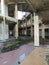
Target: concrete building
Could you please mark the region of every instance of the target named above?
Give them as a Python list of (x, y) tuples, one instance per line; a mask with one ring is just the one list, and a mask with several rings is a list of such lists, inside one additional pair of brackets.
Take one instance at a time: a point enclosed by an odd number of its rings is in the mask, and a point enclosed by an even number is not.
[(17, 15), (18, 11), (16, 2), (14, 5), (14, 3), (9, 1), (10, 0), (0, 0), (0, 40), (6, 41), (4, 40), (8, 39), (12, 37), (15, 37), (17, 40), (18, 34), (18, 17), (17, 19), (18, 15), (18, 13)]
[[(20, 35), (27, 35), (34, 36), (34, 44), (35, 46), (39, 46), (40, 45), (39, 41), (39, 37), (42, 36), (43, 40), (46, 36), (49, 36), (49, 21), (48, 23), (49, 19), (49, 4), (48, 6), (49, 1), (43, 0), (45, 1), (39, 0), (35, 1), (37, 0), (25, 0), (26, 2), (29, 6), (26, 6), (26, 10), (25, 7), (22, 6), (22, 11), (30, 12), (30, 15), (24, 19), (20, 22), (20, 28), (19, 26), (21, 33), (20, 31)], [(24, 3), (23, 2), (23, 4), (24, 4)], [(33, 33), (33, 31), (34, 31), (34, 32)]]
[[(5, 64), (3, 65), (11, 65), (12, 62), (12, 65), (17, 65), (16, 63), (20, 64), (21, 65), (48, 65), (49, 63), (49, 45), (43, 46), (41, 46), (40, 45), (40, 35), (43, 39), (41, 40), (43, 40), (47, 37), (49, 37), (49, 0), (0, 0), (0, 40), (5, 41), (8, 39), (13, 38), (17, 39), (19, 36), (30, 36), (34, 38), (34, 42), (33, 43), (32, 42), (29, 44), (23, 46), (19, 48), (19, 43), (17, 46), (16, 44), (17, 48), (15, 48), (15, 50), (11, 52), (5, 53), (7, 54), (2, 54), (0, 57), (0, 61), (1, 59), (0, 63), (1, 65)], [(23, 17), (22, 20), (18, 20), (18, 11), (26, 12), (26, 13)], [(5, 45), (4, 44), (5, 48), (2, 49), (5, 49), (6, 52), (6, 48), (8, 51), (8, 48), (10, 49), (14, 50), (12, 49), (15, 47), (15, 44), (13, 48), (13, 43), (11, 47), (11, 48), (9, 47), (9, 45), (7, 49)], [(27, 58), (28, 50), (30, 55), (29, 54)], [(28, 15), (27, 13), (28, 11), (29, 13)], [(33, 51), (31, 54), (32, 49)], [(21, 64), (22, 59), (23, 61)], [(36, 47), (35, 47), (34, 46), (38, 46)], [(18, 47), (19, 49), (17, 50)], [(34, 43), (34, 45), (32, 44)], [(0, 46), (1, 48), (1, 44)], [(37, 47), (39, 46), (41, 47)], [(49, 44), (49, 41), (48, 42)], [(46, 43), (47, 45), (47, 42)], [(3, 51), (4, 53), (4, 50)], [(15, 61), (16, 60), (18, 61)], [(14, 61), (14, 64), (13, 63)]]
[[(23, 20), (19, 21), (19, 29), (20, 33), (19, 31), (19, 36), (27, 36), (34, 37), (34, 18), (33, 14), (29, 13), (28, 15), (26, 13), (23, 18)], [(43, 38), (49, 37), (49, 24), (44, 24), (46, 23), (42, 24), (42, 20), (39, 19), (39, 36)], [(44, 28), (41, 26), (44, 26), (45, 32), (41, 29)], [(41, 33), (44, 32), (44, 34)], [(28, 16), (26, 17), (26, 15)], [(26, 28), (27, 28), (27, 29), (26, 30)]]
[[(42, 38), (45, 38), (45, 36), (49, 36), (49, 1), (47, 0), (36, 0), (38, 1), (34, 0), (0, 0), (0, 40), (6, 41), (4, 40), (8, 39), (12, 37), (15, 37), (17, 40), (19, 34), (20, 35), (25, 35), (34, 36), (34, 44), (35, 46), (39, 46), (40, 42), (39, 44), (39, 36), (42, 36)], [(24, 20), (23, 18), (21, 22), (18, 22), (18, 10), (24, 12), (22, 11), (26, 12), (30, 12), (30, 13)], [(18, 26), (19, 28), (19, 33), (18, 30)], [(22, 23), (19, 25), (17, 24)]]

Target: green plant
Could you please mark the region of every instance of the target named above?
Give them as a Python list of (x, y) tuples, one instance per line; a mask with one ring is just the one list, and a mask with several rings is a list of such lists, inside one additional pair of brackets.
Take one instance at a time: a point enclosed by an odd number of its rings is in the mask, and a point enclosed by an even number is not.
[(32, 42), (34, 41), (33, 37), (25, 39), (19, 37), (18, 39), (7, 41), (4, 42), (4, 46), (2, 50), (2, 52), (6, 52), (11, 51), (17, 49), (21, 46), (25, 44), (29, 44), (27, 43)]

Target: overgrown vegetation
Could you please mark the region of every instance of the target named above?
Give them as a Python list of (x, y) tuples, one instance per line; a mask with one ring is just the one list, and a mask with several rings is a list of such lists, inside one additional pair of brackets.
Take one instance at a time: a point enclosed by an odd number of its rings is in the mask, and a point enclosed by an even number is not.
[[(19, 37), (18, 39), (14, 39), (4, 42), (3, 43), (3, 49), (0, 51), (4, 52), (2, 53), (10, 51), (17, 49), (21, 46), (25, 44), (27, 44), (31, 42), (34, 42), (34, 38), (33, 37), (23, 38)], [(49, 38), (44, 39), (43, 40), (41, 36), (40, 38), (40, 44), (43, 45), (47, 44), (48, 43), (49, 45), (49, 39), (48, 41)]]
[(23, 38), (25, 39), (19, 37), (18, 39), (6, 41), (7, 42), (2, 42), (4, 43), (3, 48), (1, 51), (4, 53), (5, 52), (11, 51), (17, 49), (21, 46), (25, 44), (29, 44), (27, 43), (32, 42), (34, 41), (33, 37), (29, 38), (25, 38), (27, 39)]

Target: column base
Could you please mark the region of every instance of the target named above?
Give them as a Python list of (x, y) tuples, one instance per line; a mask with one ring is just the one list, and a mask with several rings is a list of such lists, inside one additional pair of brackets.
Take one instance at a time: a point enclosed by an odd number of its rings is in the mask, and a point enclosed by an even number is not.
[(40, 46), (41, 45), (37, 46), (34, 46), (34, 48), (39, 48)]

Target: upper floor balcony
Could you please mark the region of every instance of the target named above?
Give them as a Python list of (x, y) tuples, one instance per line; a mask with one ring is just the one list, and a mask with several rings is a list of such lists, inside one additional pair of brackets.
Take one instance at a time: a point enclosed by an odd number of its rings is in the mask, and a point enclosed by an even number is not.
[[(5, 17), (5, 21), (9, 23), (11, 23), (15, 22), (15, 24), (18, 20), (17, 18), (16, 20), (17, 14), (15, 18), (15, 16), (10, 16), (8, 15), (12, 12), (13, 15), (15, 15), (14, 11), (15, 11), (15, 9), (13, 10), (11, 6), (11, 10), (12, 9), (10, 13), (9, 12), (9, 7), (8, 3), (5, 3), (5, 0), (0, 0), (0, 18), (1, 22)], [(13, 7), (15, 8), (15, 6)], [(17, 13), (17, 12), (16, 11), (16, 13)]]

